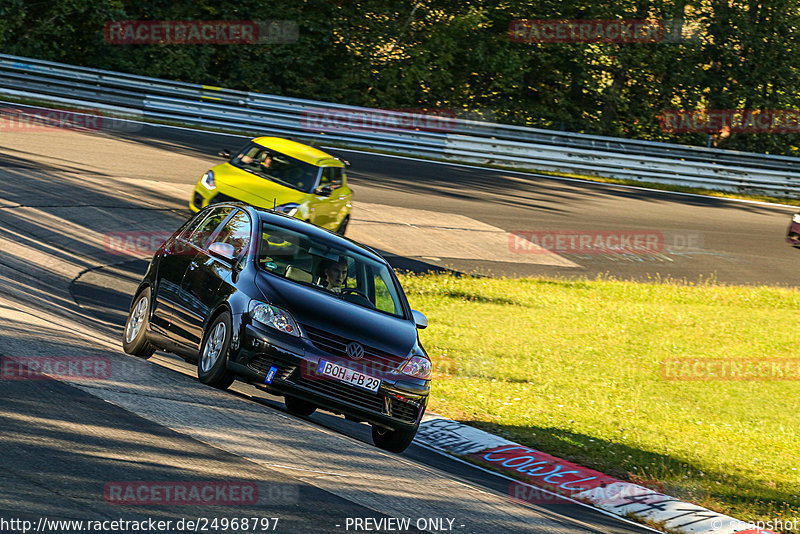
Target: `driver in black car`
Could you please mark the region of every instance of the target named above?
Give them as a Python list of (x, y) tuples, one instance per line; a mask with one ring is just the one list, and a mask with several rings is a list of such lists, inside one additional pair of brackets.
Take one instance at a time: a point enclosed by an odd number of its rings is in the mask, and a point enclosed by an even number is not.
[(338, 261), (328, 260), (324, 260), (321, 265), (322, 276), (321, 283), (325, 288), (335, 293), (341, 293), (341, 289), (347, 277), (348, 268), (346, 258), (340, 257)]

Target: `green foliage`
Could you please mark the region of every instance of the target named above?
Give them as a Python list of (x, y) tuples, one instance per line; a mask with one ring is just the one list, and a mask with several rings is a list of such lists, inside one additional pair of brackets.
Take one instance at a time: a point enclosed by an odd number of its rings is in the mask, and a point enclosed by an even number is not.
[[(162, 0), (6, 0), (0, 4), (0, 50), (7, 53), (185, 81), (336, 102), (386, 108), (451, 108), (466, 116), (480, 116), (509, 123), (606, 135), (706, 145), (707, 134), (669, 134), (662, 131), (658, 114), (669, 109), (800, 109), (800, 45), (800, 8), (795, 0), (622, 0), (556, 2), (552, 0), (336, 0), (260, 0), (173, 2)], [(299, 23), (299, 41), (287, 44), (231, 45), (112, 45), (103, 40), (103, 25), (110, 20), (193, 20), (291, 20)], [(683, 22), (684, 40), (646, 44), (582, 43), (520, 43), (509, 40), (509, 23), (516, 19), (660, 19)], [(800, 144), (797, 134), (735, 134), (714, 136), (710, 141), (721, 147), (793, 155)]]

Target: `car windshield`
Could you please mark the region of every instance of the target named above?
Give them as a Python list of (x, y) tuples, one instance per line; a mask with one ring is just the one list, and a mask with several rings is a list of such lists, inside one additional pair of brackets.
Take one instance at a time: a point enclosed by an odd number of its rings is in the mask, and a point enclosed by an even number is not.
[(255, 144), (250, 144), (229, 162), (235, 166), (258, 176), (304, 192), (311, 192), (315, 184), (320, 168), (278, 152), (270, 150)]
[(386, 264), (350, 250), (339, 249), (323, 241), (318, 241), (307, 235), (264, 222), (260, 238), (258, 264), (260, 268), (276, 275), (313, 288), (319, 291), (355, 304), (399, 317), (405, 317), (395, 279), (390, 269)]

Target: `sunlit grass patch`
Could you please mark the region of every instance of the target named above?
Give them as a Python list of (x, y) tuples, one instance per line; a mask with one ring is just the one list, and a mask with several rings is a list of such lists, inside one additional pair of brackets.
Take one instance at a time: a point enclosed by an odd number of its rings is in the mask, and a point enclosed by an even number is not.
[(430, 326), (420, 334), (433, 362), (436, 375), (430, 409), (570, 460), (636, 482), (663, 488), (665, 492), (743, 519), (770, 519), (797, 514), (800, 503), (800, 380), (666, 380), (663, 373), (666, 360), (788, 360), (800, 357), (793, 331), (800, 318), (800, 291), (787, 288), (722, 286), (711, 283), (691, 285), (663, 279), (644, 284), (611, 280), (574, 280), (478, 278), (440, 275), (404, 275), (401, 280), (413, 307), (428, 315)]

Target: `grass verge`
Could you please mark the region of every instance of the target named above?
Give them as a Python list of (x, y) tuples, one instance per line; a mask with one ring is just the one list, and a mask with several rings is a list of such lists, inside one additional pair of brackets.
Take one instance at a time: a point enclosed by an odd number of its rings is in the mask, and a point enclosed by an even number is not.
[(665, 379), (666, 361), (705, 359), (748, 360), (793, 360), (798, 354), (792, 326), (800, 319), (800, 291), (791, 288), (688, 285), (664, 279), (641, 284), (611, 280), (502, 279), (408, 274), (401, 279), (413, 307), (428, 314), (431, 326), (420, 334), (435, 366), (431, 410), (543, 451), (744, 520), (763, 521), (800, 516), (800, 452), (800, 370), (781, 380), (772, 376), (756, 380), (711, 379), (706, 381)]

